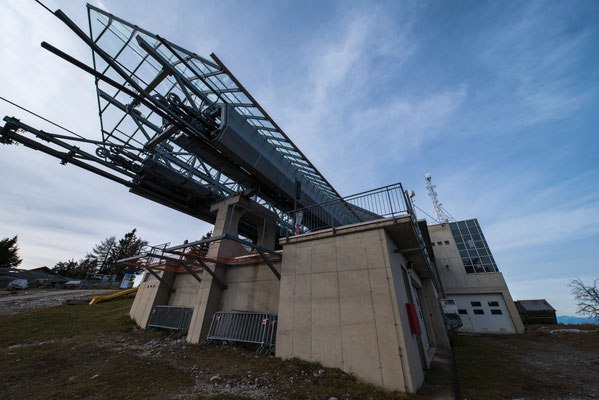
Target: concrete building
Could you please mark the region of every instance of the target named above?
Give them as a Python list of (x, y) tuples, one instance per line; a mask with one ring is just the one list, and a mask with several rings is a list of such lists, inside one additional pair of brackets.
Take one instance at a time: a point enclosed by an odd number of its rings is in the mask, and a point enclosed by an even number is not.
[(428, 230), (433, 247), (433, 252), (443, 292), (443, 305), (446, 310), (457, 312), (462, 319), (463, 325), (460, 330), (466, 332), (495, 333), (522, 333), (524, 328), (518, 312), (502, 274), (498, 269), (477, 219), (466, 220), (429, 226)]
[(278, 314), (276, 356), (285, 359), (291, 357), (318, 362), (327, 367), (337, 367), (365, 381), (387, 389), (414, 392), (423, 384), (425, 371), (429, 367), (437, 348), (450, 348), (434, 272), (419, 225), (410, 213), (283, 238), (279, 242), (281, 249), (264, 257), (264, 249), (274, 250), (274, 220), (269, 212), (250, 200), (238, 196), (212, 206), (217, 213), (213, 236), (217, 238), (225, 234), (236, 237), (241, 219), (253, 219), (260, 231), (257, 237), (266, 238), (252, 251), (228, 239), (212, 241), (204, 268), (197, 268), (192, 272), (170, 268), (177, 263), (171, 260), (162, 263), (162, 271), (146, 274), (140, 286), (130, 313), (139, 326), (146, 327), (157, 306), (186, 307), (193, 309), (187, 332), (187, 340), (195, 344), (207, 338), (214, 313), (223, 310), (239, 310)]

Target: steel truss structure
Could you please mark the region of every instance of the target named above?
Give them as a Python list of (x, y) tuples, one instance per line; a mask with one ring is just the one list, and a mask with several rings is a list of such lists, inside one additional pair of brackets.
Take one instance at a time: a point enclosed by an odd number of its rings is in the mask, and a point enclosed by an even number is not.
[[(298, 207), (306, 207), (341, 199), (338, 193), (248, 92), (215, 54), (202, 57), (139, 27), (88, 4), (89, 35), (83, 31), (59, 9), (53, 13), (92, 49), (92, 68), (44, 41), (41, 46), (95, 77), (100, 120), (101, 136), (95, 139), (44, 132), (10, 117), (5, 117), (0, 139), (4, 143), (16, 142), (59, 158), (63, 164), (71, 163), (128, 187), (131, 192), (211, 223), (216, 220), (209, 205), (241, 193), (259, 202), (278, 215), (281, 232), (292, 230), (295, 222), (289, 212)], [(356, 213), (346, 206), (324, 211), (328, 217), (340, 222), (352, 222)], [(250, 238), (255, 237), (255, 227), (243, 220), (239, 232)]]

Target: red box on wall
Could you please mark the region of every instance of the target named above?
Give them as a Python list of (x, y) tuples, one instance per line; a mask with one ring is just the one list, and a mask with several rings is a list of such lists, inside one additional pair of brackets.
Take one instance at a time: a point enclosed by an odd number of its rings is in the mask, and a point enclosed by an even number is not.
[(414, 304), (406, 303), (406, 307), (410, 325), (412, 335), (413, 334), (421, 334), (422, 332), (417, 312), (416, 305)]

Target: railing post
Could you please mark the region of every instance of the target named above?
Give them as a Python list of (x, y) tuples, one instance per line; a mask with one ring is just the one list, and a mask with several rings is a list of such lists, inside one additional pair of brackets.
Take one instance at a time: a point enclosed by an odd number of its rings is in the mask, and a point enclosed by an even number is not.
[(389, 192), (389, 188), (387, 186), (386, 191), (387, 196), (389, 203), (390, 208), (392, 219), (393, 217), (394, 224), (396, 221), (396, 219), (395, 219), (393, 207), (391, 199)]

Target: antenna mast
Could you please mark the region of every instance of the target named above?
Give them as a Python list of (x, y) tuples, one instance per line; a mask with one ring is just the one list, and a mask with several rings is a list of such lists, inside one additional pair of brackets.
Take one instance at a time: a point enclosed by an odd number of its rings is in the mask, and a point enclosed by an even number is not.
[(444, 223), (448, 223), (449, 219), (444, 212), (442, 207), (442, 203), (440, 203), (438, 199), (438, 195), (435, 189), (436, 185), (432, 184), (431, 180), (432, 176), (430, 173), (425, 173), (425, 177), (427, 181), (426, 189), (428, 190), (428, 195), (430, 196), (434, 206), (435, 212), (437, 218), (437, 222)]

